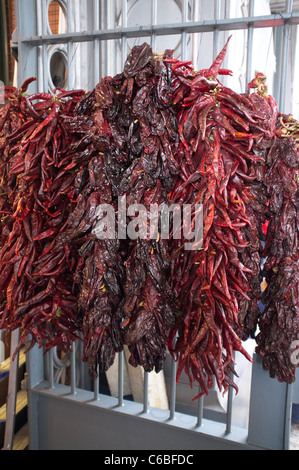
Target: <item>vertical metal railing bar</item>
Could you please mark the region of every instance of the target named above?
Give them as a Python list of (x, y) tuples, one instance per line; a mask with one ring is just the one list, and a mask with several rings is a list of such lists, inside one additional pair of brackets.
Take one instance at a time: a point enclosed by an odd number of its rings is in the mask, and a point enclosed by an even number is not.
[(149, 400), (148, 396), (149, 378), (149, 374), (148, 372), (144, 372), (144, 385), (143, 404), (143, 411), (144, 413), (148, 413), (149, 409)]
[[(280, 109), (281, 113), (285, 113), (285, 107), (286, 87), (287, 73), (287, 69), (289, 50), (291, 27), (290, 23), (287, 20), (284, 25), (283, 34), (282, 56), (281, 69), (281, 73), (280, 94), (279, 101)], [(287, 0), (286, 5), (286, 13), (291, 13), (293, 6), (293, 0)]]
[(79, 372), (79, 381), (77, 376), (76, 380), (78, 387), (82, 389), (86, 389), (85, 367), (85, 363), (81, 360), (84, 354), (84, 337), (83, 332), (80, 332), (79, 335), (80, 338), (77, 343), (77, 362), (80, 364), (76, 367)]
[[(128, 4), (127, 0), (122, 0), (122, 26), (123, 28), (127, 28), (127, 22), (128, 8)], [(122, 36), (122, 66), (123, 66), (126, 60), (127, 56), (127, 38), (125, 34), (123, 35)]]
[(119, 354), (118, 352), (118, 406), (122, 407), (124, 403), (123, 401), (124, 381), (124, 353), (122, 350)]
[[(93, 45), (94, 67), (94, 81), (93, 85), (96, 86), (96, 85), (99, 81), (100, 73), (100, 42), (98, 38), (97, 37), (94, 41)], [(93, 27), (94, 31), (98, 31), (100, 28), (100, 9), (99, 0), (93, 0)]]
[(286, 384), (286, 390), (285, 411), (285, 420), (284, 427), (283, 446), (283, 450), (290, 450), (290, 439), (291, 417), (293, 390), (293, 388), (294, 384)]
[[(48, 84), (48, 49), (47, 44), (44, 43), (42, 46), (42, 57), (43, 79), (43, 86), (44, 92), (47, 92), (49, 87)], [(48, 33), (48, 2), (44, 1), (41, 1), (42, 21), (42, 30), (44, 36)]]
[(295, 2), (292, 0), (286, 0), (286, 13), (292, 13), (293, 8), (293, 4)]
[(52, 347), (48, 352), (47, 355), (48, 376), (48, 386), (50, 390), (54, 390), (55, 386), (54, 381), (54, 351)]
[[(245, 92), (247, 92), (247, 86), (250, 81), (251, 81), (252, 77), (251, 76), (252, 72), (252, 68), (253, 46), (253, 39), (254, 29), (253, 27), (249, 25), (248, 29), (247, 40), (247, 52), (246, 73), (246, 79), (245, 88), (246, 86)], [(249, 18), (253, 18), (254, 14), (255, 2), (255, 0), (249, 0)]]
[[(203, 419), (203, 413), (204, 399), (204, 395), (201, 395), (197, 400), (197, 413), (196, 418), (197, 416), (196, 426), (194, 427), (198, 428), (201, 428), (203, 424), (202, 425)], [(199, 387), (199, 394), (202, 391), (200, 385)]]
[(281, 47), (283, 35), (283, 27), (280, 26), (275, 28), (273, 35), (274, 40), (275, 50), (276, 63), (277, 63), (275, 72), (274, 73), (274, 84), (273, 95), (275, 98), (277, 102), (278, 107), (280, 110), (280, 101), (279, 103), (280, 95), (280, 91), (281, 69), (281, 63), (282, 47)]
[[(196, 70), (198, 66), (199, 55), (200, 43), (200, 34), (198, 33), (194, 33), (191, 35), (192, 41), (192, 59), (195, 66)], [(195, 2), (193, 12), (193, 17), (191, 21), (196, 22), (200, 20), (200, 6), (199, 2)]]
[[(37, 69), (38, 70), (37, 77), (37, 82), (38, 90), (42, 90), (43, 88), (43, 75), (41, 71), (42, 65), (41, 63), (42, 59), (42, 47), (38, 45), (37, 50), (37, 56), (38, 60)], [(42, 23), (42, 14), (40, 0), (36, 0), (35, 4), (36, 12), (36, 19), (37, 35), (39, 36), (43, 34)]]
[(233, 387), (230, 386), (228, 392), (227, 404), (226, 421), (226, 432), (225, 432), (227, 435), (231, 433), (232, 429), (232, 419), (233, 401)]
[[(202, 396), (198, 398), (197, 415), (197, 420), (196, 427), (202, 427), (203, 423), (203, 413), (204, 401), (204, 397), (202, 394)], [(201, 390), (200, 391), (201, 393)]]
[(70, 378), (71, 394), (74, 395), (77, 393), (76, 386), (76, 341), (75, 341), (72, 346), (72, 348), (70, 352)]
[(169, 409), (170, 413), (169, 416), (169, 420), (173, 420), (175, 416), (176, 400), (176, 382), (177, 364), (176, 362), (173, 358), (171, 361), (171, 378), (170, 397), (170, 404)]
[[(213, 55), (214, 59), (218, 54), (219, 50), (219, 30), (216, 26), (213, 33)], [(214, 17), (215, 21), (218, 21), (220, 19), (221, 11), (221, 0), (215, 0), (214, 9)]]
[[(109, 66), (111, 62), (110, 52), (111, 50), (111, 41), (104, 41), (104, 60), (102, 66), (102, 77), (107, 76), (109, 73)], [(107, 0), (102, 0), (104, 3), (102, 19), (103, 21), (103, 25), (102, 25), (104, 29), (109, 29), (110, 26), (111, 2)]]
[[(157, 0), (151, 0), (151, 22), (152, 26), (155, 26), (157, 23), (157, 16), (158, 12), (157, 7)], [(157, 47), (156, 34), (154, 33), (152, 33), (151, 38), (151, 46), (153, 51), (155, 52)]]
[[(182, 60), (186, 60), (187, 58), (187, 32), (185, 31), (183, 31), (181, 35), (181, 41), (182, 43), (181, 52), (182, 50), (181, 55)], [(188, 14), (189, 0), (183, 0), (182, 11), (182, 22), (185, 23), (187, 22), (188, 18)]]
[(97, 377), (93, 382), (94, 399), (94, 401), (98, 401), (99, 399), (99, 365), (97, 368)]
[[(229, 386), (227, 400), (226, 422), (226, 429), (225, 434), (227, 435), (231, 433), (232, 431), (232, 423), (233, 403), (233, 398), (234, 390), (233, 386)], [(234, 375), (232, 370), (230, 373), (230, 378), (233, 382), (234, 380)], [(235, 352), (234, 354), (234, 361), (235, 359)], [(233, 362), (231, 365), (233, 369)]]
[(8, 388), (6, 410), (6, 419), (4, 440), (4, 444), (3, 449), (8, 451), (13, 449), (13, 445), (15, 428), (16, 407), (17, 387), (18, 366), (19, 362), (19, 352), (16, 353), (14, 359), (13, 356), (18, 347), (19, 337), (19, 329), (15, 329), (11, 334), (11, 338), (10, 355), (11, 359), (8, 383)]
[[(67, 71), (67, 76), (68, 88), (71, 89), (73, 88), (73, 69), (72, 64), (73, 56), (72, 58), (73, 52), (73, 45), (72, 41), (68, 40), (67, 43), (67, 54), (68, 58)], [(69, 35), (72, 31), (72, 0), (67, 0), (67, 29)]]

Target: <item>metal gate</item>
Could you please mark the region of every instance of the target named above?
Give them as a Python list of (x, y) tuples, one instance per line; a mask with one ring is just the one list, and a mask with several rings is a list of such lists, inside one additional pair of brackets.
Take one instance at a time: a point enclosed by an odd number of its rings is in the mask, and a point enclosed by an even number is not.
[[(298, 105), (292, 93), (285, 93), (291, 86), (296, 67), (296, 50), (290, 45), (295, 43), (299, 21), (299, 1), (214, 0), (59, 0), (55, 2), (48, 0), (20, 0), (15, 2), (17, 30), (12, 42), (18, 53), (18, 83), (33, 75), (38, 77), (37, 83), (31, 85), (30, 92), (51, 90), (58, 84), (70, 89), (79, 88), (92, 89), (101, 77), (119, 72), (131, 47), (143, 41), (150, 42), (154, 50), (175, 49), (175, 56), (182, 59), (191, 58), (199, 68), (207, 67), (231, 32), (237, 39), (228, 63), (238, 64), (235, 86), (242, 92), (258, 68), (257, 59), (263, 57), (264, 73), (269, 76), (270, 93), (274, 95), (282, 112), (298, 113)], [(169, 356), (164, 374), (167, 385), (168, 409), (163, 409), (149, 405), (149, 376), (146, 372), (142, 378), (143, 398), (139, 403), (124, 394), (124, 371), (127, 366), (124, 353), (118, 354), (117, 391), (114, 397), (104, 392), (101, 379), (92, 383), (87, 379), (86, 368), (80, 361), (80, 343), (68, 358), (70, 375), (68, 384), (58, 383), (57, 376), (58, 365), (55, 349), (44, 355), (42, 350), (35, 348), (27, 354), (30, 445), (31, 449), (130, 449), (288, 449), (293, 387), (269, 378), (268, 373), (263, 370), (260, 358), (255, 355), (249, 381), (241, 385), (248, 389), (248, 413), (245, 426), (234, 425), (234, 392), (230, 388), (224, 405), (216, 410), (211, 408), (206, 398), (182, 403), (178, 401), (179, 387), (175, 382), (176, 364)], [(49, 7), (55, 3), (60, 9), (59, 30), (52, 33), (48, 19)], [(267, 38), (260, 50), (256, 53), (260, 38)], [(17, 339), (18, 332), (13, 333), (13, 342)]]

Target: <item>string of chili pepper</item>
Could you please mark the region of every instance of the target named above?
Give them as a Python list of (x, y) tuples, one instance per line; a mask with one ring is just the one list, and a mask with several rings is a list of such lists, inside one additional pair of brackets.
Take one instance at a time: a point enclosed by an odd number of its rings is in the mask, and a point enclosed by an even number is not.
[[(217, 78), (227, 47), (227, 43), (209, 70), (195, 73), (191, 62), (186, 73), (186, 64), (176, 61), (172, 67), (175, 84), (182, 75), (187, 75), (182, 87), (178, 86), (173, 98), (178, 107), (179, 132), (181, 139), (180, 165), (181, 172), (171, 197), (174, 202), (203, 204), (203, 216), (204, 224), (202, 249), (185, 253), (181, 240), (173, 245), (173, 271), (174, 287), (181, 305), (181, 313), (169, 337), (169, 348), (178, 363), (177, 381), (184, 370), (192, 385), (196, 380), (201, 386), (201, 394), (208, 393), (215, 377), (220, 390), (225, 392), (230, 384), (236, 388), (230, 378), (235, 351), (241, 352), (248, 360), (252, 360), (242, 345), (241, 336), (248, 337), (244, 324), (250, 306), (254, 303), (254, 310), (260, 297), (259, 282), (252, 298), (252, 280), (259, 276), (260, 244), (256, 207), (249, 209), (251, 198), (255, 198), (254, 190), (257, 179), (256, 166), (264, 163), (263, 158), (252, 151), (253, 143), (262, 138), (263, 133), (255, 127), (263, 118), (256, 110), (247, 96), (238, 94), (223, 86)], [(248, 324), (251, 334), (255, 331), (257, 319), (255, 317), (252, 325)], [(191, 180), (195, 174), (200, 178), (196, 181)], [(181, 64), (183, 71), (179, 72)]]
[[(94, 112), (96, 94), (94, 92), (90, 98), (91, 102), (89, 106), (93, 124), (88, 134), (92, 151), (92, 157), (89, 161), (88, 166), (83, 166), (80, 172), (80, 190), (73, 209), (70, 213), (64, 231), (58, 236), (58, 243), (67, 243), (77, 247), (79, 260), (75, 275), (78, 288), (78, 313), (82, 319), (83, 361), (89, 362), (90, 377), (94, 379), (98, 376), (98, 371), (106, 371), (113, 364), (116, 352), (122, 350), (123, 345), (122, 334), (120, 327), (121, 320), (116, 321), (116, 311), (121, 298), (122, 259), (120, 255), (120, 246), (117, 240), (99, 240), (93, 232), (94, 228), (98, 221), (97, 214), (97, 207), (102, 204), (113, 204), (112, 187), (106, 172), (105, 151), (109, 148), (113, 153), (113, 141), (110, 142), (111, 133), (105, 136), (102, 123), (95, 114), (101, 113), (100, 108)], [(80, 105), (83, 110), (85, 106), (81, 101)], [(107, 122), (104, 129), (109, 129)], [(79, 146), (83, 143), (77, 142)], [(101, 133), (100, 138), (97, 133)]]
[(298, 147), (293, 136), (285, 136), (281, 128), (281, 115), (278, 115), (276, 126), (276, 136), (273, 140), (267, 156), (267, 170), (265, 176), (266, 193), (269, 199), (268, 210), (268, 220), (264, 253), (265, 262), (263, 272), (266, 285), (262, 299), (264, 308), (259, 321), (259, 333), (256, 338), (257, 344), (256, 352), (262, 356), (264, 369), (269, 371), (270, 377), (277, 378), (280, 382), (291, 383), (295, 382), (295, 374), (298, 363), (292, 359), (292, 353), (296, 348), (292, 345), (299, 339), (298, 318), (298, 294), (299, 290), (298, 273), (299, 252), (298, 247), (298, 219), (299, 201), (298, 197), (299, 157)]
[[(2, 122), (1, 149), (1, 182), (7, 211), (2, 221), (1, 242), (1, 286), (2, 306), (0, 319), (2, 328), (9, 330), (20, 328), (21, 333), (20, 337), (19, 348), (26, 343), (27, 338), (31, 336), (30, 347), (37, 343), (47, 349), (57, 345), (64, 350), (68, 350), (78, 335), (80, 324), (77, 314), (77, 301), (73, 281), (72, 269), (76, 264), (75, 252), (66, 246), (56, 247), (55, 240), (68, 216), (74, 194), (73, 184), (76, 174), (68, 171), (67, 166), (62, 165), (60, 159), (68, 153), (70, 143), (72, 139), (65, 129), (62, 116), (66, 110), (71, 117), (77, 104), (85, 92), (79, 91), (71, 102), (46, 94), (37, 94), (26, 97), (27, 86), (35, 79), (28, 79), (20, 89), (7, 89), (6, 94), (8, 101), (3, 112), (5, 123)], [(40, 103), (47, 102), (47, 107), (43, 108)]]
[[(177, 142), (176, 121), (175, 116), (170, 108), (169, 87), (167, 80), (167, 71), (161, 60), (155, 58), (149, 44), (134, 47), (128, 57), (122, 73), (112, 79), (103, 79), (96, 88), (96, 97), (99, 108), (99, 127), (103, 133), (111, 135), (109, 150), (105, 152), (106, 170), (113, 188), (113, 198), (126, 197), (126, 211), (132, 204), (141, 203), (149, 210), (151, 203), (160, 204), (165, 201), (169, 190), (172, 186), (173, 176), (176, 170), (176, 163), (172, 156), (172, 147)], [(169, 304), (171, 295), (165, 273), (169, 264), (166, 241), (157, 236), (156, 240), (139, 238), (132, 240), (127, 236), (121, 264), (124, 268), (124, 275), (122, 287), (122, 299), (114, 316), (120, 327), (124, 345), (128, 346), (130, 353), (130, 363), (134, 366), (141, 365), (147, 371), (154, 370), (159, 371), (163, 367), (166, 356), (167, 344), (167, 332), (173, 321), (173, 313)], [(135, 218), (128, 216), (124, 222), (127, 226)]]
[[(84, 339), (84, 360), (89, 361), (91, 376), (95, 378), (98, 365), (105, 371), (112, 365), (116, 353), (127, 343), (131, 352), (131, 364), (159, 371), (165, 362), (167, 333), (177, 315), (176, 323), (169, 336), (169, 349), (179, 363), (177, 380), (184, 369), (192, 385), (196, 380), (201, 386), (201, 393), (208, 393), (215, 377), (220, 390), (226, 391), (231, 382), (235, 351), (239, 351), (250, 360), (240, 341), (255, 336), (258, 323), (257, 352), (264, 357), (264, 367), (281, 381), (293, 382), (295, 369), (290, 360), (291, 343), (299, 337), (297, 329), (298, 269), (298, 151), (295, 144), (296, 128), (291, 136), (279, 129), (285, 116), (279, 116), (275, 100), (267, 94), (264, 75), (258, 74), (248, 87), (258, 89), (255, 93), (238, 94), (221, 84), (217, 75), (230, 75), (232, 71), (221, 69), (228, 42), (210, 68), (196, 73), (192, 62), (173, 59), (170, 50), (157, 59), (147, 44), (134, 48), (121, 74), (103, 79), (96, 88), (87, 94), (82, 90), (67, 91), (57, 88), (53, 95), (41, 92), (28, 97), (27, 90), (34, 77), (27, 80), (20, 88), (5, 87), (6, 104), (0, 111), (1, 244), (0, 259), (0, 326), (9, 330), (21, 328), (20, 348), (31, 334), (30, 347), (36, 343), (47, 348), (57, 345), (67, 351), (80, 333)], [(192, 224), (195, 224), (195, 203), (203, 203), (204, 229), (202, 249), (189, 252), (184, 251), (185, 239), (172, 240), (171, 245), (159, 236), (154, 240), (135, 240), (124, 243), (97, 239), (92, 231), (97, 221), (96, 208), (101, 202), (116, 204), (117, 198), (125, 195), (128, 205), (137, 201), (149, 206), (152, 202), (192, 204)], [(259, 307), (261, 275), (266, 276), (267, 288), (262, 298), (266, 308), (261, 317)], [(259, 268), (262, 256), (267, 257), (263, 274)], [(263, 254), (260, 248), (268, 225)]]
[[(272, 143), (275, 132), (276, 123), (278, 112), (277, 104), (273, 97), (267, 94), (266, 77), (259, 72), (254, 79), (248, 84), (248, 92), (247, 97), (251, 103), (252, 108), (257, 115), (254, 120), (256, 122), (248, 122), (248, 126), (252, 133), (256, 133), (261, 132), (261, 137), (252, 142), (251, 147), (253, 153), (261, 157), (261, 161), (255, 163), (254, 168), (255, 174), (254, 178), (245, 178), (248, 185), (244, 195), (247, 199), (246, 207), (249, 219), (251, 222), (250, 233), (244, 227), (242, 230), (246, 235), (250, 245), (243, 251), (244, 263), (254, 271), (254, 275), (249, 275), (249, 279), (251, 290), (249, 294), (251, 301), (249, 304), (245, 299), (240, 301), (240, 313), (239, 317), (243, 326), (241, 334), (242, 339), (245, 340), (249, 337), (255, 338), (259, 319), (261, 312), (261, 294), (263, 283), (263, 277), (261, 269), (263, 254), (263, 249), (265, 238), (265, 232), (264, 228), (267, 223), (268, 211), (268, 198), (265, 183), (265, 178), (267, 155)], [(251, 88), (257, 89), (254, 92), (250, 93)], [(253, 238), (250, 236), (254, 234)]]
[[(84, 360), (89, 362), (91, 378), (95, 378), (98, 370), (105, 371), (113, 364), (116, 352), (121, 351), (125, 343), (131, 351), (131, 364), (143, 365), (146, 370), (161, 369), (165, 358), (167, 331), (167, 316), (172, 318), (172, 314), (165, 301), (166, 281), (161, 274), (161, 266), (167, 261), (167, 252), (164, 241), (152, 243), (135, 241), (129, 242), (98, 240), (92, 229), (101, 221), (95, 218), (95, 209), (100, 203), (116, 204), (119, 196), (127, 196), (127, 208), (136, 201), (151, 201), (162, 202), (160, 178), (169, 190), (175, 165), (171, 155), (164, 127), (166, 122), (170, 140), (177, 140), (176, 120), (168, 109), (169, 95), (165, 76), (166, 70), (163, 64), (153, 59), (151, 48), (146, 44), (133, 48), (122, 73), (113, 78), (107, 76), (99, 82), (92, 95), (91, 116), (94, 124), (90, 133), (92, 146), (101, 155), (91, 161), (95, 164), (89, 170), (76, 205), (67, 222), (64, 232), (59, 235), (58, 242), (80, 243), (81, 266), (77, 276), (80, 280), (79, 287), (78, 307), (83, 319)], [(162, 144), (166, 158), (165, 166), (157, 159)], [(165, 135), (160, 142), (159, 137), (162, 131)], [(80, 239), (84, 236), (83, 246)], [(158, 182), (154, 188), (155, 178)]]
[(254, 152), (264, 156), (265, 164), (260, 168), (259, 177), (263, 186), (263, 192), (256, 195), (255, 201), (263, 214), (265, 246), (262, 255), (264, 259), (264, 267), (261, 275), (265, 276), (264, 283), (265, 287), (262, 297), (262, 307), (258, 321), (259, 332), (256, 338), (257, 345), (256, 352), (263, 357), (263, 367), (268, 370), (271, 377), (276, 377), (280, 382), (294, 383), (296, 364), (291, 362), (292, 342), (298, 340), (298, 330), (296, 326), (298, 289), (298, 280), (296, 274), (298, 270), (298, 229), (295, 224), (298, 219), (298, 181), (298, 149), (296, 145), (295, 134), (287, 132), (287, 126), (283, 121), (295, 121), (290, 116), (287, 118), (278, 112), (277, 102), (268, 93), (265, 76), (259, 72), (249, 85), (249, 89), (256, 89), (249, 97), (255, 108), (264, 118), (264, 122), (255, 126), (263, 131), (263, 139), (253, 144)]

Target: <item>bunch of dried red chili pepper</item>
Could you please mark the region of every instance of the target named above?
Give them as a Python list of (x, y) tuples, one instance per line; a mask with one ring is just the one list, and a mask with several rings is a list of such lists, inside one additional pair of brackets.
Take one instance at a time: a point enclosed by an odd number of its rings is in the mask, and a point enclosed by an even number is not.
[[(76, 108), (85, 92), (81, 90), (68, 92), (57, 90), (55, 94), (38, 93), (30, 96), (26, 94), (27, 87), (34, 78), (26, 81), (19, 90), (13, 87), (6, 87), (7, 104), (1, 110), (0, 138), (1, 160), (1, 242), (0, 260), (1, 280), (1, 312), (0, 327), (10, 330), (20, 328), (20, 348), (31, 334), (32, 344), (37, 343), (47, 349), (56, 346), (66, 351), (77, 337), (80, 329), (80, 320), (77, 313), (77, 302), (78, 290), (74, 281), (74, 273), (77, 267), (78, 259), (76, 247), (66, 244), (57, 245), (56, 241), (66, 222), (80, 192), (80, 166), (84, 165), (84, 156), (81, 150), (76, 153), (75, 148), (90, 128), (88, 121), (77, 123), (75, 131), (68, 127), (68, 119), (78, 120)], [(77, 167), (76, 159), (80, 161)]]
[[(125, 220), (117, 219), (117, 229), (122, 224), (127, 227), (133, 223), (137, 214), (129, 212), (129, 208), (136, 204), (141, 204), (149, 212), (151, 204), (169, 203), (168, 193), (172, 189), (178, 168), (173, 156), (174, 151), (178, 143), (177, 122), (171, 105), (170, 90), (171, 83), (161, 58), (155, 57), (150, 46), (145, 43), (134, 48), (128, 57), (122, 73), (113, 78), (107, 77), (98, 84), (95, 91), (97, 134), (109, 142), (108, 148), (98, 148), (104, 152), (105, 172), (112, 189), (111, 200), (118, 209), (120, 197), (124, 202)], [(152, 240), (147, 222), (144, 238), (135, 238), (125, 233), (124, 239), (110, 244), (103, 252), (103, 258), (109, 258), (110, 249), (117, 248), (114, 273), (111, 264), (103, 274), (109, 299), (115, 299), (107, 326), (111, 334), (114, 350), (110, 357), (109, 367), (114, 357), (114, 352), (121, 350), (123, 344), (127, 345), (131, 354), (130, 361), (133, 366), (140, 365), (147, 371), (162, 369), (166, 356), (168, 331), (174, 320), (174, 315), (172, 306), (173, 294), (169, 285), (169, 261), (167, 241), (158, 236)], [(88, 311), (88, 318), (97, 325), (97, 319), (92, 311)], [(98, 352), (95, 364), (99, 363), (101, 370), (105, 364), (100, 360), (101, 356)], [(98, 341), (97, 348), (101, 351), (100, 341), (104, 347), (107, 336)]]
[(269, 370), (270, 377), (276, 377), (280, 382), (293, 383), (295, 379), (295, 372), (298, 364), (292, 360), (292, 355), (299, 339), (299, 325), (298, 321), (299, 307), (299, 290), (298, 267), (299, 259), (298, 240), (299, 228), (298, 224), (299, 216), (299, 190), (298, 186), (299, 172), (299, 152), (293, 137), (283, 138), (278, 131), (278, 136), (273, 142), (267, 157), (267, 170), (264, 180), (269, 198), (268, 215), (269, 223), (267, 227), (266, 239), (264, 251), (265, 263), (263, 268), (266, 284), (262, 299), (264, 306), (259, 322), (259, 333), (256, 338), (257, 344), (257, 353), (262, 356), (264, 369)]
[(134, 203), (142, 202), (145, 207), (167, 201), (178, 168), (172, 154), (178, 141), (176, 117), (171, 106), (171, 80), (161, 58), (154, 56), (150, 46), (145, 44), (134, 48), (127, 60), (122, 74), (104, 78), (92, 92), (58, 90), (54, 95), (41, 93), (26, 97), (27, 81), (20, 90), (7, 88), (8, 103), (1, 112), (2, 190), (2, 249), (1, 254), (2, 294), (1, 328), (21, 328), (20, 348), (30, 334), (32, 339), (31, 345), (37, 343), (47, 349), (56, 345), (64, 349), (70, 348), (74, 339), (83, 334), (84, 347), (83, 360), (89, 361), (91, 376), (95, 378), (99, 364), (101, 370), (107, 370), (114, 361), (115, 353), (127, 344), (131, 352), (131, 362), (135, 365), (140, 364), (147, 370), (161, 370), (166, 356), (168, 330), (174, 319), (174, 313), (170, 305), (173, 296), (169, 286), (169, 258), (166, 241), (157, 235), (156, 240), (99, 240), (93, 231), (99, 220), (96, 209), (102, 204), (116, 205), (120, 196), (126, 197), (126, 209)]
[[(121, 351), (126, 343), (131, 353), (130, 362), (134, 365), (142, 365), (146, 371), (162, 369), (165, 360), (167, 347), (167, 333), (174, 317), (170, 303), (173, 296), (168, 284), (169, 259), (166, 241), (159, 238), (152, 240), (148, 235), (143, 240), (128, 238), (126, 232), (123, 240), (115, 234), (115, 239), (98, 238), (96, 228), (105, 214), (96, 214), (96, 208), (101, 204), (111, 204), (117, 213), (115, 230), (117, 234), (120, 225), (127, 226), (135, 217), (126, 210), (134, 204), (140, 204), (149, 209), (150, 204), (168, 201), (168, 192), (172, 188), (177, 168), (172, 152), (178, 141), (177, 122), (171, 106), (170, 83), (163, 61), (155, 57), (149, 45), (144, 44), (134, 48), (126, 61), (123, 72), (114, 77), (106, 77), (99, 82), (94, 91), (92, 111), (93, 127), (91, 131), (93, 146), (99, 155), (93, 159), (75, 209), (69, 216), (64, 233), (57, 238), (59, 242), (78, 243), (84, 235), (84, 243), (79, 250), (82, 272), (79, 287), (78, 308), (83, 320), (82, 330), (84, 343), (83, 360), (89, 361), (91, 377), (96, 377), (98, 369), (105, 371), (113, 364), (116, 352)], [(125, 221), (119, 218), (119, 197), (124, 201)]]
[[(92, 92), (55, 90), (54, 94), (26, 94), (30, 79), (19, 89), (6, 87), (7, 104), (0, 110), (1, 193), (0, 328), (21, 329), (20, 348), (28, 337), (46, 349), (57, 346), (67, 351), (78, 336), (84, 341), (83, 360), (89, 362), (91, 378), (96, 378), (98, 370), (106, 371), (112, 364), (116, 355), (126, 344), (131, 352), (130, 363), (135, 366), (140, 365), (147, 371), (162, 370), (168, 349), (178, 362), (177, 381), (184, 369), (191, 383), (198, 382), (202, 393), (208, 393), (215, 377), (220, 390), (225, 391), (233, 382), (235, 352), (239, 351), (251, 360), (241, 342), (249, 337), (254, 337), (259, 326), (258, 352), (264, 356), (264, 366), (281, 380), (293, 380), (294, 367), (286, 358), (292, 340), (297, 339), (298, 285), (296, 278), (298, 258), (298, 152), (291, 137), (282, 137), (276, 128), (281, 121), (274, 98), (265, 93), (264, 77), (260, 74), (248, 85), (252, 93), (238, 94), (223, 85), (217, 76), (232, 73), (222, 68), (227, 44), (209, 69), (195, 72), (192, 62), (174, 59), (171, 50), (158, 57), (145, 42), (133, 48), (120, 75), (103, 78)], [(144, 237), (98, 237), (97, 228), (106, 216), (97, 209), (106, 204), (115, 208), (117, 230), (135, 223), (136, 213), (129, 212), (133, 204), (141, 204), (149, 211), (152, 204), (190, 206), (191, 227), (195, 225), (199, 204), (203, 211), (203, 239), (193, 250), (185, 250), (186, 232), (182, 225), (180, 237), (162, 238), (160, 224), (153, 239), (147, 223)], [(125, 221), (119, 218), (119, 201), (125, 204)], [(261, 285), (264, 275), (269, 285), (262, 298)], [(261, 299), (267, 305), (263, 313), (259, 312)], [(267, 257), (263, 272), (261, 266), (262, 257)]]
[(177, 381), (184, 370), (192, 385), (195, 380), (201, 387), (201, 394), (208, 393), (215, 376), (219, 389), (225, 392), (231, 383), (235, 351), (239, 351), (251, 360), (241, 342), (250, 336), (254, 338), (260, 314), (261, 286), (262, 279), (261, 266), (263, 226), (266, 221), (268, 198), (265, 190), (264, 179), (266, 156), (275, 132), (277, 116), (277, 105), (271, 97), (267, 101), (258, 93), (238, 94), (222, 85), (216, 76), (231, 73), (227, 70), (220, 70), (226, 51), (227, 43), (209, 70), (194, 72), (193, 62), (167, 61), (172, 64), (174, 101), (176, 105), (181, 143), (181, 151), (178, 155), (180, 174), (171, 197), (173, 202), (184, 204), (202, 203), (204, 224), (202, 248), (188, 253), (183, 250), (184, 239), (174, 242), (172, 249), (173, 271), (173, 288), (177, 295), (181, 312), (170, 335), (169, 348), (178, 362)]
[(219, 73), (230, 73), (220, 70), (226, 51), (226, 46), (209, 70), (195, 73), (192, 62), (172, 61), (173, 87), (174, 101), (177, 107), (181, 152), (177, 155), (180, 160), (180, 174), (171, 197), (172, 201), (182, 204), (202, 203), (204, 224), (202, 245), (199, 250), (187, 252), (183, 249), (184, 238), (174, 243), (172, 251), (174, 288), (181, 308), (181, 314), (178, 318), (170, 336), (169, 349), (178, 362), (177, 381), (184, 370), (191, 383), (199, 382), (202, 395), (212, 388), (214, 376), (221, 391), (230, 385), (234, 350), (240, 351), (250, 359), (243, 347), (238, 334), (240, 330), (238, 298), (248, 298), (249, 284), (247, 275), (255, 273), (244, 265), (240, 255), (248, 245), (241, 228), (249, 226), (243, 194), (244, 176), (254, 179), (253, 167), (257, 159), (250, 150), (250, 142), (259, 137), (251, 134), (247, 119), (254, 121), (255, 114), (248, 99), (222, 87), (217, 77)]

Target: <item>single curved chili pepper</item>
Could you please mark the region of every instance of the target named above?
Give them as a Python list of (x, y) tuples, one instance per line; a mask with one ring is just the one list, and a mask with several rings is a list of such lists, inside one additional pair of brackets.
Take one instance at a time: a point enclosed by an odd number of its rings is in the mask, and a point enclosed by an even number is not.
[(24, 96), (25, 104), (26, 108), (27, 106), (27, 111), (29, 115), (33, 117), (34, 119), (39, 120), (41, 119), (40, 115), (37, 113), (35, 108), (32, 104), (28, 97)]
[(3, 111), (0, 116), (0, 132), (1, 132), (8, 118), (11, 108), (11, 104), (9, 103), (4, 106)]
[(225, 45), (214, 61), (212, 65), (208, 70), (206, 73), (206, 76), (210, 76), (215, 77), (218, 75), (220, 69), (225, 57), (230, 39), (231, 39), (232, 35), (230, 35)]
[(28, 140), (29, 142), (33, 140), (47, 125), (51, 124), (52, 121), (56, 116), (60, 108), (60, 104), (54, 102), (52, 106), (52, 108), (46, 119), (43, 120), (36, 128), (30, 136)]
[(223, 114), (225, 114), (227, 117), (232, 119), (235, 123), (239, 125), (243, 128), (248, 132), (250, 129), (250, 128), (246, 123), (244, 119), (242, 119), (242, 117), (229, 108), (221, 104), (221, 108), (220, 108)]
[(233, 105), (233, 109), (236, 113), (239, 109), (248, 121), (252, 123), (257, 124), (257, 122), (254, 118), (256, 115), (251, 108), (247, 107), (240, 98), (236, 98), (233, 96), (225, 93), (221, 91), (215, 94), (215, 98), (218, 100), (222, 101), (226, 101), (228, 103)]
[(47, 103), (52, 104), (53, 102), (53, 96), (49, 93), (42, 92), (38, 92), (33, 94), (28, 97), (29, 101), (33, 101), (38, 100), (46, 101)]
[(37, 78), (36, 77), (33, 77), (26, 79), (20, 88), (20, 92), (23, 93), (24, 93), (28, 90), (28, 86), (33, 82), (36, 81)]
[[(57, 99), (60, 100), (66, 98), (72, 98), (77, 97), (75, 98), (80, 98), (86, 94), (85, 90), (73, 90), (67, 91), (63, 90), (60, 94), (56, 95)], [(55, 89), (54, 92), (55, 94)]]

